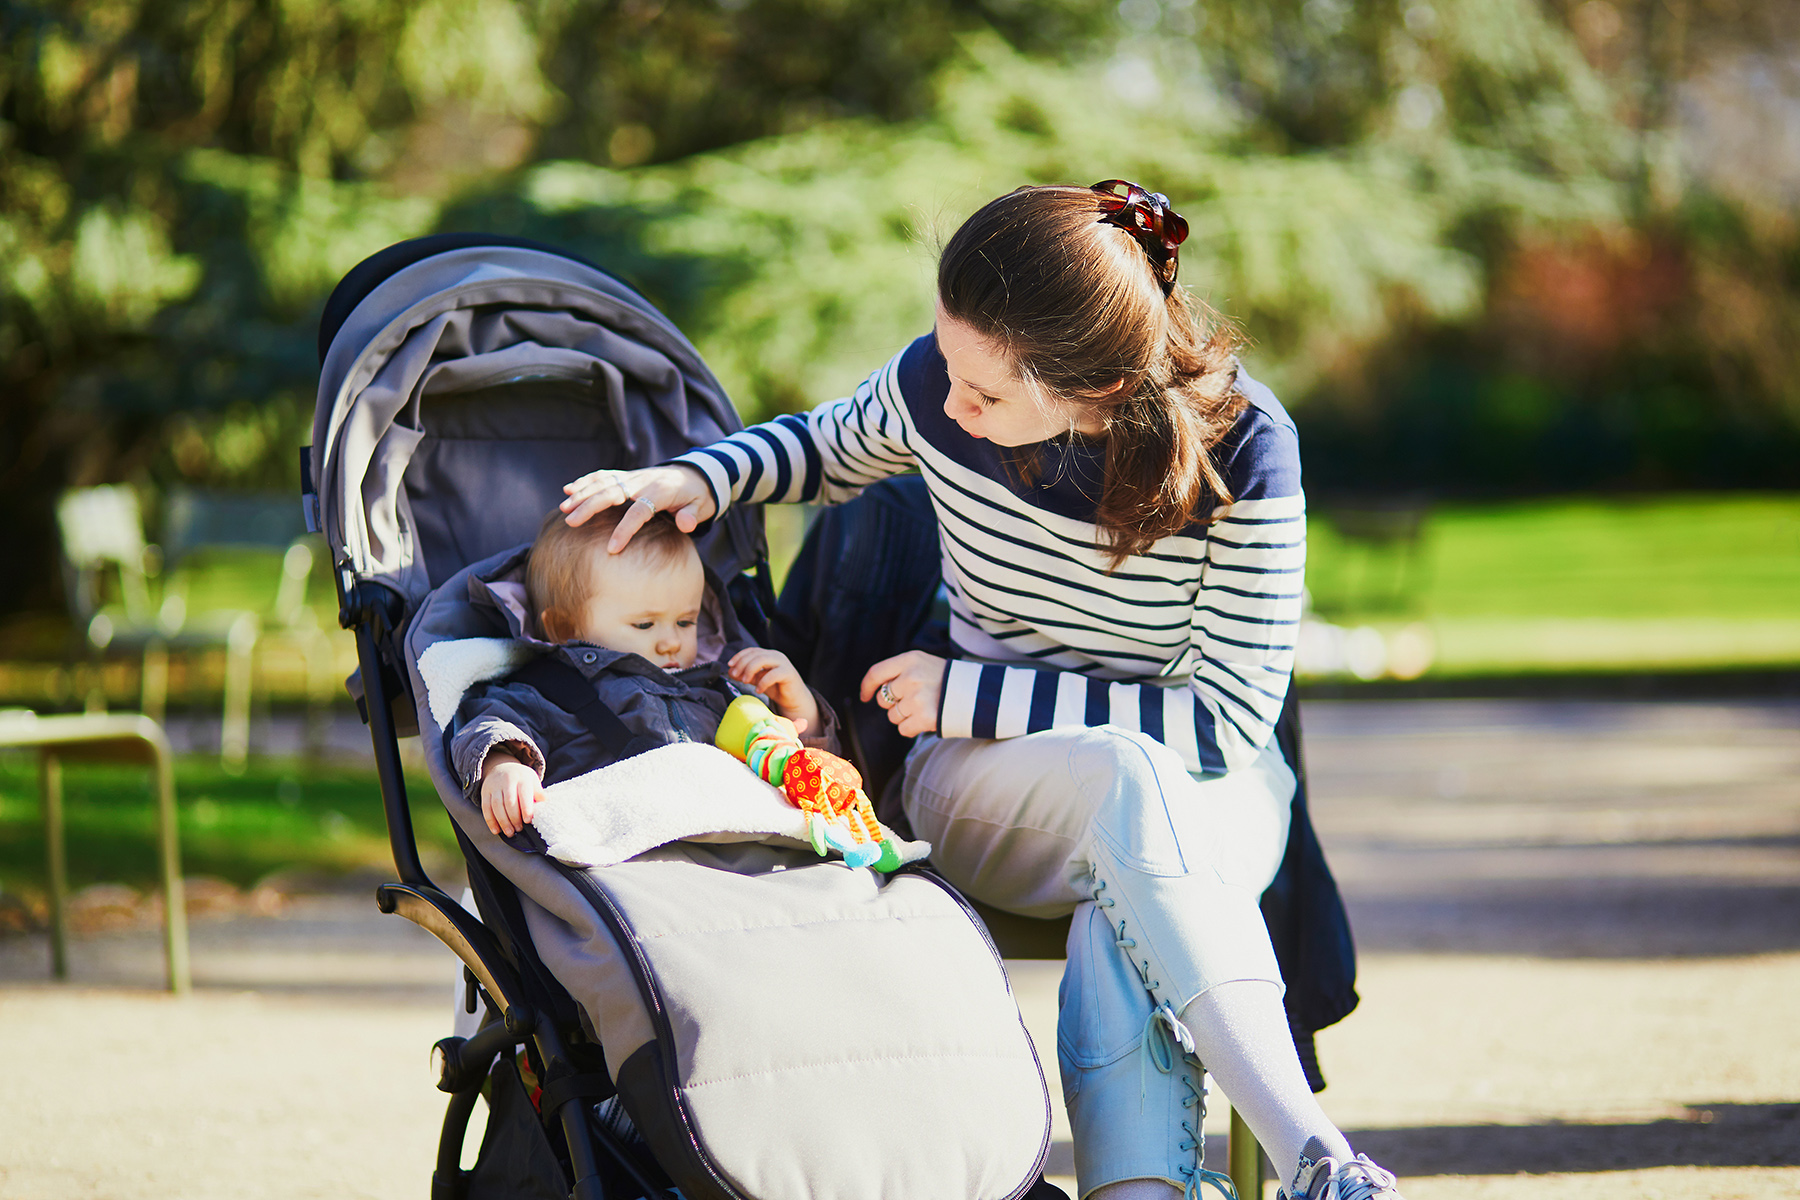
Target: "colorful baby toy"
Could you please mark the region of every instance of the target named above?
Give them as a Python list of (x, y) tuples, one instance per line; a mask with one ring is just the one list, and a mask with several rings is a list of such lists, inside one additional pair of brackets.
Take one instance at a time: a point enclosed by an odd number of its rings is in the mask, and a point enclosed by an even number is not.
[(789, 801), (806, 814), (809, 834), (815, 850), (823, 857), (829, 849), (837, 849), (851, 866), (870, 866), (887, 873), (901, 865), (893, 839), (878, 823), (854, 765), (825, 750), (803, 746), (792, 722), (776, 715), (756, 696), (741, 696), (728, 707), (715, 736), (715, 745), (748, 764), (759, 777), (781, 789)]

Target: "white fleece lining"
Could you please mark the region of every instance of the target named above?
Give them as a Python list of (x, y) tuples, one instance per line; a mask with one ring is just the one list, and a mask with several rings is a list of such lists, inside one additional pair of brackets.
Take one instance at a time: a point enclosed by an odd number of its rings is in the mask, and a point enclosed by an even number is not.
[[(663, 746), (546, 788), (546, 801), (537, 808), (533, 823), (552, 857), (575, 867), (611, 866), (668, 843), (682, 840), (761, 841), (776, 838), (808, 846), (807, 818), (774, 787), (762, 781), (747, 766), (717, 747), (691, 741)], [(929, 855), (930, 844), (893, 839), (902, 862), (920, 861)]]
[(503, 677), (536, 658), (541, 652), (524, 640), (510, 638), (473, 638), (442, 641), (431, 645), (417, 659), (417, 670), (426, 689), (428, 707), (433, 720), (440, 729), (447, 729), (466, 692), (476, 684)]

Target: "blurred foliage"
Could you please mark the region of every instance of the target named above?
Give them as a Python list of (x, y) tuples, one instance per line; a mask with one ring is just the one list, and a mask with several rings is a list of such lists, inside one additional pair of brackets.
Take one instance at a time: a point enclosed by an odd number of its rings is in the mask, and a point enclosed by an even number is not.
[[(205, 430), (208, 453), (185, 455), (196, 482), (236, 481), (288, 488), (312, 386), (311, 316), (337, 277), (370, 251), (430, 227), (436, 204), (360, 178), (371, 156), (445, 108), (471, 113), (473, 126), (538, 118), (553, 98), (534, 70), (535, 44), (508, 0), (433, 0), (407, 5), (301, 0), (253, 0), (230, 4), (118, 0), (40, 5), (0, 2), (0, 362), (7, 399), (0, 414), (0, 505), (14, 518), (16, 570), (0, 586), (0, 610), (54, 602), (52, 504), (63, 486), (174, 474), (166, 439), (170, 413), (187, 413), (183, 428)], [(285, 415), (254, 464), (241, 453), (245, 432), (267, 427), (264, 404)]]
[(671, 159), (860, 114), (898, 121), (928, 114), (934, 75), (955, 53), (957, 34), (990, 25), (1026, 51), (1066, 53), (1112, 32), (1110, 5), (1083, 0), (726, 0), (714, 4), (670, 0), (526, 0), (544, 48), (543, 73), (568, 101), (543, 133), (541, 154), (624, 167)]
[(1473, 320), (1401, 327), (1307, 398), (1302, 418), (1315, 497), (1399, 488), (1471, 495), (1586, 489), (1800, 487), (1800, 161), (1777, 140), (1800, 104), (1800, 8), (1773, 0), (1557, 0), (1551, 5), (1606, 92), (1619, 219), (1531, 229), (1486, 242), (1486, 302)]
[[(969, 37), (940, 76), (931, 116), (899, 126), (847, 120), (628, 173), (569, 161), (542, 164), (449, 208), (444, 224), (528, 235), (568, 244), (622, 269), (690, 331), (751, 416), (800, 407), (848, 390), (898, 346), (929, 327), (934, 248), (974, 206), (1013, 185), (1115, 174), (1148, 181), (1173, 196), (1195, 230), (1183, 253), (1183, 281), (1249, 327), (1273, 383), (1302, 391), (1343, 355), (1410, 321), (1460, 321), (1479, 310), (1486, 284), (1480, 234), (1618, 219), (1616, 130), (1603, 110), (1567, 113), (1568, 93), (1604, 95), (1576, 55), (1539, 59), (1531, 35), (1518, 48), (1494, 36), (1445, 48), (1446, 70), (1478, 53), (1514, 55), (1530, 69), (1570, 71), (1581, 78), (1537, 107), (1521, 101), (1506, 145), (1483, 123), (1484, 142), (1460, 140), (1444, 122), (1413, 129), (1389, 113), (1377, 133), (1354, 145), (1306, 153), (1268, 154), (1245, 113), (1221, 103), (1198, 68), (1190, 78), (1131, 51), (1079, 66), (1020, 55), (995, 36)], [(1568, 146), (1558, 131), (1583, 120), (1600, 127), (1579, 146)], [(1170, 120), (1131, 121), (1132, 137), (1120, 139), (1120, 124), (1133, 112), (1168, 112)], [(1536, 11), (1521, 1), (1507, 26)], [(1509, 0), (1464, 0), (1476, 9)]]
[(0, 6), (0, 504), (14, 519), (16, 569), (0, 585), (0, 612), (55, 605), (51, 505), (61, 487), (115, 480), (290, 490), (313, 406), (313, 323), (332, 284), (361, 257), (395, 240), (434, 230), (484, 228), (570, 244), (640, 286), (694, 336), (750, 416), (802, 407), (846, 390), (928, 324), (934, 246), (982, 200), (1019, 183), (1130, 176), (1168, 193), (1193, 224), (1181, 278), (1250, 332), (1252, 368), (1296, 408), (1316, 492), (1800, 483), (1800, 237), (1789, 205), (1760, 201), (1687, 164), (1679, 143), (1692, 78), (1789, 35), (1775, 0), (619, 0), (63, 0)]

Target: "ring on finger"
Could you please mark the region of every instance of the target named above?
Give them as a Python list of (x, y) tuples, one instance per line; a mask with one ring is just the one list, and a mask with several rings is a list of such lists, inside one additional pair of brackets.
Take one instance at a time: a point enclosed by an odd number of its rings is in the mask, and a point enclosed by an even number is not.
[(898, 703), (898, 698), (888, 683), (884, 683), (879, 688), (878, 695), (884, 706), (889, 708)]

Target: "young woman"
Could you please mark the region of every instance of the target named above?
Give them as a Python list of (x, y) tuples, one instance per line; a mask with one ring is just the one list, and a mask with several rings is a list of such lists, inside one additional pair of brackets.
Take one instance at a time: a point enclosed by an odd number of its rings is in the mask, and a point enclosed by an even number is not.
[(1203, 1062), (1289, 1181), (1284, 1196), (1399, 1200), (1392, 1175), (1355, 1153), (1313, 1099), (1294, 1051), (1281, 1001), (1283, 985), (1257, 903), (1282, 858), (1295, 779), (1271, 737), (1289, 682), (1301, 606), (1305, 529), (1296, 430), (1277, 400), (1239, 368), (1234, 333), (1174, 285), (1186, 225), (1161, 196), (1115, 180), (1089, 187), (1032, 187), (993, 200), (959, 228), (940, 258), (936, 329), (898, 354), (851, 397), (756, 427), (652, 470), (593, 473), (568, 485), (568, 521), (630, 501), (611, 543), (615, 551), (657, 510), (691, 530), (733, 502), (844, 502), (873, 480), (914, 469), (923, 473), (936, 507), (956, 658), (912, 652), (874, 665), (861, 686), (916, 743), (907, 763), (902, 799), (917, 835), (934, 843), (934, 863), (972, 896), (1027, 916), (1075, 913), (1061, 995), (1058, 1048), (1082, 1200), (1156, 1200), (1222, 1179), (1200, 1167), (1199, 1103)]

